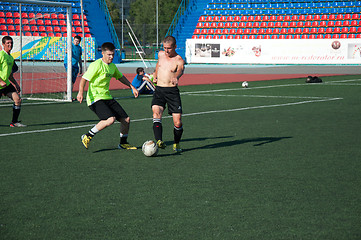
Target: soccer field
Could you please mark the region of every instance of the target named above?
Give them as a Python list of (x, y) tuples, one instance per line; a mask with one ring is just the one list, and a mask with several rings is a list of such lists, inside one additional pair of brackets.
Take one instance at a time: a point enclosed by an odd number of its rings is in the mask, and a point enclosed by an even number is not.
[[(120, 124), (115, 124), (96, 135), (87, 151), (81, 144), (80, 137), (99, 121), (84, 103), (46, 103), (24, 102), (20, 118), (27, 128), (9, 128), (12, 113), (10, 103), (0, 102), (0, 164), (0, 239), (153, 239), (157, 240), (182, 239), (186, 240), (195, 239), (326, 239), (344, 240), (361, 239), (361, 139), (360, 135), (361, 117), (361, 75), (324, 77), (322, 84), (306, 84), (304, 79), (295, 79), (249, 82), (249, 88), (242, 88), (240, 83), (188, 86), (180, 87), (184, 112), (183, 118), (184, 130), (181, 146), (184, 150), (180, 155), (172, 152), (173, 127), (171, 117), (163, 118), (163, 136), (168, 147), (164, 150), (160, 149), (157, 157), (145, 157), (141, 150), (118, 150)], [(151, 96), (142, 96), (137, 99), (132, 98), (129, 90), (111, 91), (132, 119), (128, 141), (139, 147), (147, 140), (153, 139), (151, 112), (150, 106)]]

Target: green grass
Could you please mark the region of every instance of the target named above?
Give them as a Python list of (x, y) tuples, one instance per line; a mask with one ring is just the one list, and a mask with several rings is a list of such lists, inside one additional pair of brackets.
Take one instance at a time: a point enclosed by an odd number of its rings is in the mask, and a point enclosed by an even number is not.
[[(22, 109), (21, 118), (28, 127), (16, 129), (8, 127), (11, 116), (11, 105), (0, 107), (0, 239), (154, 239), (158, 240), (181, 239), (327, 239), (348, 240), (361, 238), (361, 173), (360, 102), (361, 76), (323, 77), (324, 84), (305, 84), (303, 79), (255, 82), (250, 82), (250, 89), (240, 89), (240, 83), (181, 87), (184, 115), (184, 133), (181, 145), (184, 150), (183, 154), (173, 154), (171, 147), (160, 151), (158, 157), (146, 158), (140, 150), (132, 151), (118, 150), (119, 124), (115, 124), (101, 132), (92, 140), (89, 150), (84, 150), (79, 138), (97, 122), (97, 118), (84, 104), (66, 103), (31, 105), (26, 100)], [(132, 119), (129, 141), (139, 147), (145, 141), (153, 138), (150, 104), (151, 97), (131, 98), (128, 89), (113, 92)], [(163, 118), (164, 140), (168, 145), (172, 145), (173, 133), (171, 118)]]

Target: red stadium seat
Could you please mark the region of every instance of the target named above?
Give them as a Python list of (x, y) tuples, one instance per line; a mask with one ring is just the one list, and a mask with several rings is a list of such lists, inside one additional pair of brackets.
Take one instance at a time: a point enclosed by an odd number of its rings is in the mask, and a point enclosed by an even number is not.
[(227, 29), (223, 29), (222, 32), (222, 34), (226, 34), (225, 35), (229, 34), (229, 30)]
[(341, 30), (341, 33), (348, 33), (349, 31), (347, 27), (343, 27)]
[(237, 29), (237, 30), (236, 34), (241, 35), (242, 35), (242, 29)]
[(246, 25), (247, 28), (252, 28), (253, 26), (254, 25), (250, 22), (247, 22)]
[(233, 17), (232, 16), (228, 16), (226, 20), (226, 21), (231, 22), (233, 21)]
[(295, 33), (298, 34), (302, 34), (302, 29), (300, 28), (296, 28)]
[(46, 30), (44, 26), (39, 26), (39, 28), (38, 28), (40, 32), (45, 32)]
[(28, 14), (29, 18), (34, 19), (36, 17), (35, 13), (32, 12)]
[(344, 20), (350, 20), (351, 19), (351, 15), (349, 14), (345, 14), (344, 16)]
[(226, 39), (226, 36), (225, 35), (221, 35), (220, 38), (221, 39)]
[(345, 27), (347, 27), (351, 24), (350, 23), (349, 21), (343, 21), (343, 24), (341, 24)]
[(350, 27), (350, 28), (349, 32), (352, 33), (356, 33), (357, 31), (356, 27)]
[(334, 20), (336, 19), (336, 16), (332, 14), (330, 15), (329, 16), (329, 20), (333, 21)]
[(357, 20), (359, 19), (359, 15), (355, 13), (353, 14), (352, 15), (352, 19)]
[(319, 27), (326, 27), (327, 25), (326, 21), (322, 21), (319, 23)]
[(269, 35), (264, 35), (264, 39), (271, 39), (271, 36)]
[(217, 28), (218, 24), (215, 22), (211, 22), (210, 28)]
[[(212, 39), (212, 35), (208, 35), (207, 34), (206, 39)], [(80, 35), (80, 34), (79, 33), (79, 35)]]
[(277, 16), (277, 21), (283, 21), (283, 17), (284, 16), (281, 15)]
[(295, 33), (294, 28), (289, 28), (287, 32), (287, 34), (294, 34)]
[(257, 38), (253, 35), (251, 35), (250, 34), (249, 39), (255, 39)]
[(273, 22), (277, 20), (276, 16), (275, 15), (271, 15), (269, 18), (269, 21), (273, 21)]
[(314, 21), (313, 23), (312, 21), (312, 27), (318, 27), (319, 24), (318, 21)]
[(66, 16), (63, 14), (59, 14), (58, 17), (58, 19), (66, 19)]
[(231, 23), (229, 22), (225, 22), (224, 27), (227, 28), (231, 28)]
[(38, 19), (37, 21), (37, 25), (44, 25), (44, 21), (42, 19)]
[(267, 23), (265, 22), (261, 22), (260, 27), (262, 28), (266, 28), (267, 27)]
[(38, 31), (38, 27), (36, 26), (31, 26), (31, 31), (34, 32)]
[(304, 25), (302, 21), (298, 22), (297, 23), (297, 27), (302, 28), (303, 28), (303, 24)]
[(57, 33), (56, 32), (55, 37), (62, 37), (62, 34), (61, 33)]
[(288, 26), (288, 22), (283, 22), (282, 25), (283, 28), (287, 28)]
[(282, 34), (287, 34), (287, 29), (286, 28), (282, 28), (280, 32)]
[(251, 34), (256, 35), (258, 34), (258, 30), (255, 28), (254, 28), (251, 30)]
[(279, 39), (286, 39), (284, 35), (279, 35)]
[(358, 24), (359, 23), (355, 20), (352, 20), (350, 24), (352, 26), (357, 26)]
[(243, 22), (247, 21), (247, 17), (243, 15), (242, 17), (241, 15), (241, 21)]
[(48, 37), (55, 37), (55, 34), (53, 32), (49, 32), (48, 35)]
[(212, 16), (207, 16), (205, 20), (206, 22), (210, 22), (214, 20), (213, 19)]
[(341, 29), (340, 31), (340, 28), (336, 27), (335, 29), (334, 27), (333, 33), (340, 33)]
[[(198, 28), (197, 27), (194, 31), (193, 35), (195, 35), (200, 34), (201, 30)], [(61, 30), (59, 27), (60, 31), (61, 31)], [(55, 27), (54, 30), (55, 32)]]
[[(196, 26), (196, 28), (202, 28), (203, 26), (204, 25), (200, 22), (198, 22)], [(66, 26), (66, 22), (64, 20), (60, 20), (59, 23), (61, 25)]]
[(295, 34), (294, 39), (301, 39), (301, 36), (300, 35), (296, 35)]
[(271, 39), (278, 39), (278, 36), (277, 35), (273, 35), (272, 34)]
[(341, 34), (340, 38), (344, 38), (343, 39), (347, 38), (347, 34)]
[(232, 28), (238, 28), (238, 22), (233, 22), (232, 24)]
[(262, 17), (260, 16), (255, 16), (255, 17), (254, 21), (261, 22), (262, 21)]
[(287, 34), (286, 39), (293, 39), (293, 35), (288, 35)]
[(329, 21), (327, 24), (328, 27), (333, 27), (334, 25), (334, 21)]
[(210, 27), (210, 23), (209, 22), (205, 22), (203, 26), (205, 28), (209, 28)]
[[(242, 38), (243, 39), (248, 39), (247, 35), (243, 35)], [(360, 35), (361, 35), (361, 34), (360, 33)]]
[(325, 29), (323, 28), (318, 28), (318, 29), (317, 33), (320, 34), (324, 34), (325, 33)]
[(61, 31), (60, 27), (56, 26), (54, 28), (54, 32), (61, 32)]
[(276, 22), (274, 27), (279, 28), (283, 27), (282, 26), (282, 23), (280, 22)]
[(269, 27), (267, 28), (273, 28), (274, 26), (274, 22), (268, 22), (267, 26)]
[(349, 33), (348, 38), (356, 38), (355, 34), (350, 34)]
[(314, 35), (309, 35), (309, 37), (307, 38), (312, 39), (316, 39), (316, 36)]
[(361, 38), (361, 34), (357, 34), (356, 37), (357, 38)]
[(330, 34), (333, 33), (333, 29), (331, 28), (327, 28), (326, 31), (326, 33)]
[(303, 34), (309, 34), (309, 29), (308, 28), (304, 28), (303, 30)]
[(279, 29), (277, 28), (276, 27), (273, 31), (273, 34), (277, 34), (276, 35), (280, 33)]
[(343, 20), (344, 18), (342, 14), (338, 14), (336, 17), (337, 20)]
[(29, 32), (27, 32), (26, 31), (25, 36), (31, 36), (33, 35)]
[(246, 35), (250, 34), (250, 29), (246, 28), (246, 30), (245, 28), (243, 34), (247, 34)]
[(240, 16), (235, 16), (233, 19), (233, 21), (238, 22), (242, 21), (241, 20)]
[(6, 20), (4, 18), (0, 18), (0, 24), (6, 24)]
[(14, 32), (9, 32), (9, 36), (16, 36), (16, 33)]
[[(213, 30), (215, 29), (209, 29), (207, 33), (208, 34), (213, 35), (215, 31)], [(85, 29), (84, 27), (84, 32), (90, 33), (88, 32), (90, 32), (89, 28)]]
[(299, 17), (299, 21), (305, 21), (306, 19), (307, 18), (303, 15), (300, 15)]
[(6, 25), (0, 25), (0, 31), (6, 31), (7, 29)]
[(304, 27), (312, 27), (312, 24), (309, 20), (307, 23), (306, 21)]
[(5, 14), (7, 18), (12, 18), (13, 16), (12, 12), (6, 12), (6, 14)]
[(29, 22), (30, 25), (36, 25), (36, 20), (35, 19), (31, 19)]
[(321, 20), (323, 21), (327, 21), (328, 20), (328, 16), (324, 14), (324, 15), (321, 16)]
[(58, 20), (52, 20), (51, 22), (54, 27), (55, 24), (55, 26), (59, 25), (59, 24)]
[(237, 35), (233, 38), (237, 39), (241, 39), (241, 36), (239, 35)]
[(6, 17), (5, 13), (1, 11), (0, 12), (0, 18), (2, 18)]
[(16, 25), (20, 25), (20, 19), (18, 18), (14, 20), (14, 24)]
[(263, 15), (262, 21), (269, 21), (269, 16), (265, 15), (264, 17)]
[(52, 25), (51, 20), (46, 20), (44, 21), (45, 25)]
[(229, 34), (233, 34), (232, 35), (236, 34), (236, 30), (234, 29), (230, 29), (229, 32)]
[(50, 19), (50, 14), (48, 13), (44, 13), (43, 16), (44, 19)]
[(221, 21), (219, 20), (221, 19), (217, 16), (214, 16), (212, 20), (212, 21), (217, 22)]
[(82, 28), (81, 27), (77, 27), (76, 30), (77, 34), (78, 33), (82, 32)]
[(208, 31), (207, 29), (202, 29), (200, 33), (201, 34), (205, 35), (206, 33), (207, 35)]
[(25, 25), (24, 27), (23, 25), (23, 30), (26, 31), (31, 31), (30, 26), (29, 25)]
[(323, 39), (323, 35), (322, 34), (318, 34), (320, 35), (317, 35), (317, 39)]
[(222, 34), (222, 30), (220, 29), (216, 29), (215, 32), (215, 34), (219, 34), (218, 35)]
[(8, 18), (6, 21), (7, 24), (14, 24), (14, 22), (12, 18)]
[(272, 29), (271, 28), (267, 28), (265, 33), (271, 35), (272, 33)]
[(14, 25), (8, 25), (7, 30), (10, 31), (15, 31), (15, 29)]
[(261, 35), (259, 35), (255, 38), (258, 39), (263, 39), (263, 36)]
[(40, 36), (38, 32), (35, 32), (31, 35), (36, 36)]
[(218, 35), (214, 35), (213, 38), (214, 39), (219, 39), (219, 36)]
[(296, 26), (297, 28), (297, 22), (290, 22), (289, 27), (295, 28)]
[(49, 32), (53, 32), (53, 28), (50, 26), (46, 26), (46, 31)]
[(333, 37), (329, 34), (327, 34), (323, 37), (326, 39), (329, 39)]
[(254, 28), (259, 28), (259, 22), (254, 22), (252, 26)]
[(226, 16), (221, 16), (220, 19), (220, 21), (225, 22), (227, 20)]
[(75, 26), (81, 26), (81, 25), (80, 21), (74, 21), (73, 24)]
[(39, 36), (43, 37), (47, 37), (47, 33), (43, 32), (39, 34), (41, 35)]
[(244, 22), (240, 22), (238, 27), (241, 28), (245, 28), (245, 24), (246, 25)]
[(306, 17), (306, 21), (312, 21), (313, 20), (313, 16), (311, 15), (307, 15)]
[(248, 19), (248, 21), (254, 21), (254, 16), (249, 16)]
[(288, 15), (284, 16), (283, 22), (284, 21), (290, 21), (291, 19), (292, 18)]
[(233, 39), (233, 35), (229, 35), (228, 34), (227, 39)]
[(73, 20), (79, 20), (80, 18), (78, 14), (73, 14)]

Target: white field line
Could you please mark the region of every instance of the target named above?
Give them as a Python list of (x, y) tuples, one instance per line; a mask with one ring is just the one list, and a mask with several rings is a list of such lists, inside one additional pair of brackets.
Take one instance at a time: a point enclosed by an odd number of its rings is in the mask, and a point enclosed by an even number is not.
[[(200, 115), (229, 112), (241, 111), (257, 109), (270, 108), (289, 106), (296, 105), (312, 103), (319, 102), (324, 102), (331, 101), (340, 100), (343, 98), (328, 98), (324, 99), (317, 99), (305, 101), (295, 102), (291, 103), (279, 104), (268, 105), (249, 107), (245, 107), (232, 109), (216, 110), (201, 112), (191, 113), (181, 115), (184, 117), (199, 115)], [(0, 134), (0, 137), (27, 134), (48, 132), (65, 130), (81, 128), (90, 127), (94, 126), (94, 124), (86, 124), (88, 125), (83, 125), (67, 127), (56, 128), (37, 130), (27, 131), (12, 133)], [(153, 120), (152, 119), (152, 118), (141, 118), (143, 119), (138, 119), (132, 120), (132, 122), (149, 121)], [(171, 118), (171, 116), (166, 116), (162, 118)]]
[(187, 95), (196, 96), (204, 96), (221, 97), (246, 97), (263, 98), (277, 98), (294, 99), (330, 99), (330, 97), (319, 97), (295, 96), (276, 96), (258, 95), (231, 95), (213, 94), (189, 94)]

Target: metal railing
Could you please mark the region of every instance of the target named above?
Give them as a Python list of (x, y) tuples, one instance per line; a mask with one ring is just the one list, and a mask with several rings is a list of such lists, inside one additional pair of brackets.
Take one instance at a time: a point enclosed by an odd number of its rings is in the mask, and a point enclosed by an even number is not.
[(114, 27), (113, 22), (110, 15), (107, 5), (105, 1), (106, 0), (99, 0), (99, 2), (101, 9), (105, 14), (107, 22), (110, 28), (110, 32), (112, 37), (114, 41), (115, 46), (118, 50), (119, 49), (121, 48), (117, 34)]

